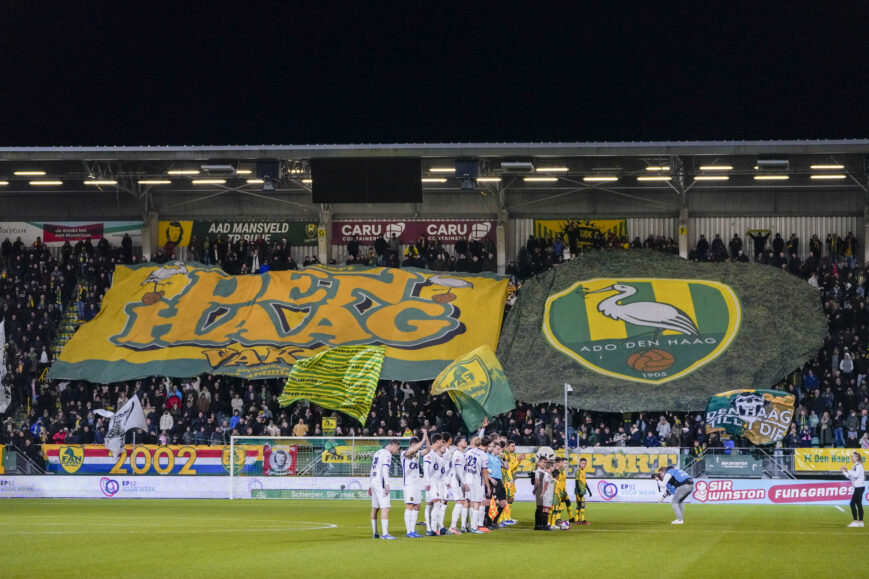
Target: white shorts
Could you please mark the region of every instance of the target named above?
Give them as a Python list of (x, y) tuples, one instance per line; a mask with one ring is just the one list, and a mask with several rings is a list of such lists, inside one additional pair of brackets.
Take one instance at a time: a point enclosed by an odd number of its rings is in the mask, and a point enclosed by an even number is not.
[(390, 497), (389, 493), (385, 492), (385, 490), (380, 488), (372, 488), (371, 490), (372, 508), (382, 509), (386, 508), (390, 508), (391, 504)]
[(485, 502), (485, 489), (483, 483), (474, 481), (469, 484), (469, 489), (468, 497), (471, 502), (480, 503)]
[(446, 503), (449, 499), (449, 490), (447, 487), (447, 483), (443, 482), (440, 486), (439, 491), (440, 496), (439, 498)]
[(542, 496), (542, 506), (549, 508), (552, 508), (554, 494), (551, 490)]
[(443, 485), (439, 483), (430, 485), (430, 489), (426, 491), (426, 502), (432, 502), (435, 500), (441, 500), (443, 497), (442, 490), (443, 492)]
[(458, 501), (463, 501), (467, 499), (467, 494), (464, 490), (462, 485), (456, 480), (453, 480), (451, 484), (451, 493), (453, 500)]
[(404, 497), (404, 502), (407, 504), (418, 505), (421, 503), (422, 493), (422, 488), (417, 484), (411, 483), (405, 487), (403, 491)]

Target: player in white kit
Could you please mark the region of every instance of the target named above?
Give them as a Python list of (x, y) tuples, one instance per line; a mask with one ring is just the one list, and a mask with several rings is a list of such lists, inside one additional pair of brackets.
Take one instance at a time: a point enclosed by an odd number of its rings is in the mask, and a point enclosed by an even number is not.
[(439, 492), (441, 500), (440, 504), (433, 519), (436, 529), (440, 530), (442, 534), (446, 534), (445, 524), (445, 520), (452, 480), (452, 473), (453, 467), (451, 459), (453, 451), (452, 442), (452, 435), (446, 432), (442, 432), (443, 444), (441, 455), (442, 459), (441, 479)]
[(471, 449), (465, 454), (465, 461), (466, 483), (469, 487), (468, 496), (471, 505), (469, 526), (472, 533), (483, 533), (490, 531), (483, 526), (485, 513), (485, 489), (484, 484), (487, 479), (488, 457), (479, 447), (482, 441), (478, 435), (471, 439)]
[[(452, 514), (452, 520), (449, 534), (458, 534), (467, 532), (467, 523), (469, 504), (467, 492), (469, 489), (465, 481), (466, 476), (465, 467), (465, 452), (468, 446), (467, 441), (464, 436), (459, 436), (456, 440), (453, 452), (450, 460), (452, 467), (451, 473), (452, 477), (451, 484), (451, 491), (455, 504)], [(456, 527), (461, 519), (461, 531)]]
[[(368, 492), (372, 499), (371, 522), (374, 539), (380, 538), (390, 540), (396, 539), (388, 533), (388, 520), (390, 505), (389, 473), (393, 457), (398, 451), (400, 444), (398, 440), (391, 440), (386, 447), (376, 452), (372, 458), (372, 463), (370, 475), (370, 482)], [(377, 515), (380, 511), (382, 536), (377, 535)]]
[(415, 437), (411, 439), (409, 448), (401, 453), (401, 461), (403, 477), (403, 491), (406, 508), (404, 513), (407, 538), (419, 538), (423, 536), (415, 531), (422, 495), (422, 481), (420, 469), (420, 456), (425, 456), (429, 450), (428, 432), (423, 430), (421, 439)]
[(427, 532), (425, 536), (437, 536), (441, 535), (434, 519), (440, 509), (442, 498), (441, 492), (444, 468), (443, 452), (444, 442), (441, 434), (433, 434), (431, 440), (432, 452), (427, 453), (423, 461), (423, 469), (426, 498), (425, 519)]

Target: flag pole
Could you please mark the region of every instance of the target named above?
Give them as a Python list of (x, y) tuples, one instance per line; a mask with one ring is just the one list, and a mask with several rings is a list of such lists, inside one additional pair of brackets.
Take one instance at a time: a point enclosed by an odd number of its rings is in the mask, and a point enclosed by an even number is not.
[(565, 448), (566, 474), (569, 474), (570, 467), (569, 450), (568, 425), (568, 392), (572, 392), (572, 388), (569, 383), (564, 383), (564, 434)]

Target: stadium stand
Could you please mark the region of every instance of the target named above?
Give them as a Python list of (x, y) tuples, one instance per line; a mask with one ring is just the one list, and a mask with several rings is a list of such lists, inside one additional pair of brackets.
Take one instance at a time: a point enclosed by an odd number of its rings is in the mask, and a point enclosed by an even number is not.
[[(38, 447), (45, 443), (103, 443), (107, 421), (93, 414), (95, 409), (119, 407), (138, 390), (148, 420), (148, 432), (138, 434), (138, 442), (224, 445), (232, 435), (319, 436), (324, 415), (338, 419), (337, 435), (408, 436), (413, 429), (463, 431), (463, 424), (446, 395), (429, 397), (430, 383), (381, 382), (367, 422), (361, 426), (344, 417), (301, 402), (281, 410), (276, 402), (283, 385), (281, 380), (246, 381), (238, 378), (207, 375), (178, 380), (156, 376), (145, 380), (105, 385), (44, 381), (44, 371), (73, 331), (97, 314), (116, 264), (141, 262), (128, 243), (112, 248), (104, 238), (94, 246), (87, 240), (52, 252), (39, 241), (27, 248), (20, 240), (2, 242), (2, 271), (0, 278), (0, 304), (7, 334), (7, 378), (11, 399), (0, 430), (0, 443), (11, 445), (40, 465), (43, 458)], [(813, 235), (806, 259), (797, 257), (798, 238), (753, 239), (756, 267), (780, 267), (816, 286), (829, 322), (829, 335), (815, 358), (776, 387), (796, 395), (798, 407), (782, 448), (821, 447), (869, 448), (869, 314), (867, 266), (857, 263), (857, 240), (849, 233), (844, 237), (829, 235), (823, 243)], [(567, 432), (569, 447), (620, 446), (663, 446), (692, 448), (694, 453), (723, 444), (716, 433), (707, 439), (701, 413), (609, 414), (571, 410)], [(447, 271), (481, 271), (491, 269), (491, 247), (458, 242), (452, 255), (432, 239), (404, 247), (348, 247), (349, 263), (360, 263), (425, 266)], [(280, 242), (228, 242), (219, 238), (193, 244), (186, 258), (219, 264), (232, 274), (298, 267), (287, 247)], [(563, 406), (519, 404), (514, 411), (494, 419), (491, 427), (525, 445), (564, 448)], [(531, 236), (507, 270), (512, 280), (508, 309), (521, 287), (521, 280), (561, 263), (564, 243)], [(747, 260), (740, 240), (730, 240), (727, 247), (717, 234), (710, 245), (702, 234), (689, 259), (714, 261)], [(675, 253), (673, 238), (650, 236), (646, 240), (600, 239), (588, 250), (614, 250), (644, 247)], [(170, 246), (154, 253), (153, 261), (163, 262), (176, 258)], [(580, 247), (568, 247), (575, 256)], [(304, 266), (316, 258), (304, 258)]]

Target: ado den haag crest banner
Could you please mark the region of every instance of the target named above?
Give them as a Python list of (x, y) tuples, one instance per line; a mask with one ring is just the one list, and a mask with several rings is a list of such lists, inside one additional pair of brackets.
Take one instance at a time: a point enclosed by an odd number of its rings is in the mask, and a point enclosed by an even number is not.
[(741, 310), (739, 302), (731, 288), (716, 281), (640, 278), (618, 279), (595, 279), (578, 282), (547, 299), (544, 320), (544, 331), (547, 341), (555, 348), (591, 370), (610, 376), (655, 384), (666, 382), (685, 376), (719, 356), (730, 344), (736, 335), (741, 321)]
[(573, 403), (586, 409), (617, 412), (651, 410), (702, 410), (711, 395), (738, 388), (770, 387), (818, 352), (827, 329), (816, 290), (794, 275), (753, 264), (697, 264), (651, 250), (606, 250), (587, 253), (526, 283), (505, 322), (497, 350), (517, 399), (524, 402), (560, 401), (564, 382), (574, 385)]
[(52, 379), (79, 379), (104, 383), (155, 375), (190, 376), (205, 372), (255, 378), (286, 376), (291, 365), (328, 348), (351, 345), (386, 345), (386, 356), (381, 375), (382, 379), (413, 380), (432, 379), (457, 357), (481, 345), (496, 345), (506, 296), (506, 279), (491, 274), (443, 274), (410, 268), (405, 269), (312, 266), (298, 271), (268, 272), (262, 275), (230, 276), (218, 268), (173, 261), (162, 266), (118, 267), (98, 317), (84, 325), (64, 348), (49, 374)]

